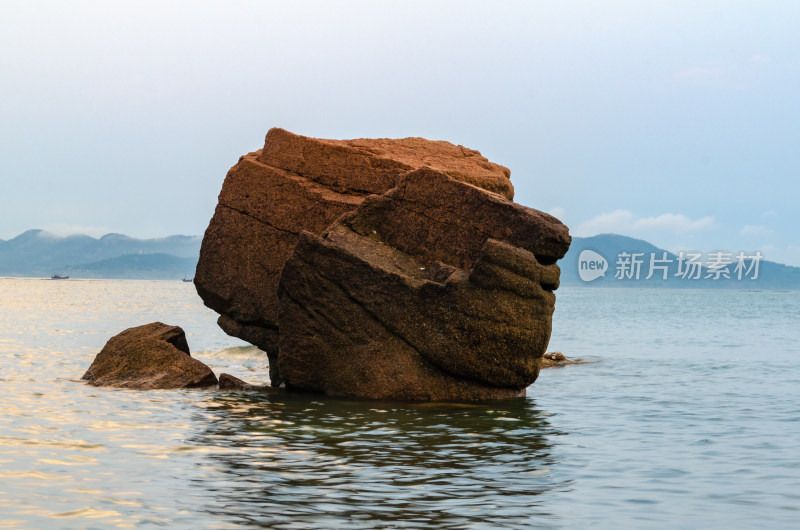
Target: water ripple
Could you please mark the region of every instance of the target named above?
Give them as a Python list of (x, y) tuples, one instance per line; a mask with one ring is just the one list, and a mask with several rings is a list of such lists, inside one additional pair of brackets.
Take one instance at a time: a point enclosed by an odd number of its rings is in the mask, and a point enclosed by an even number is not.
[(183, 325), (194, 354), (218, 372), (223, 370), (254, 383), (269, 379), (263, 352), (220, 333), (213, 313), (202, 306), (191, 286), (180, 282), (58, 282), (0, 279), (0, 478), (0, 528), (274, 527), (279, 528), (417, 528), (421, 527), (466, 528), (701, 526), (795, 526), (800, 496), (800, 367), (797, 293), (746, 293), (580, 289), (560, 289), (551, 347), (573, 357), (603, 361), (544, 371), (527, 398), (487, 404), (408, 404), (327, 399), (319, 396), (191, 391), (140, 392), (87, 387), (77, 380), (109, 337), (127, 327), (156, 320)]

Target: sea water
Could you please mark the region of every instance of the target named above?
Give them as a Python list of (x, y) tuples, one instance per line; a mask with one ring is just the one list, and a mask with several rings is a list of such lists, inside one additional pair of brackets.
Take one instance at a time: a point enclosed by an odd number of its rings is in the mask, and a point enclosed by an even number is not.
[(264, 353), (222, 333), (188, 282), (0, 279), (0, 528), (358, 528), (695, 527), (800, 527), (800, 292), (564, 288), (558, 291), (550, 349), (589, 362), (543, 371), (524, 399), (474, 404), (373, 402), (335, 399), (314, 395), (274, 395), (210, 390), (136, 391), (90, 387), (78, 380), (108, 338), (126, 328), (157, 320), (184, 327), (193, 354), (218, 373), (225, 371), (256, 384), (269, 379)]

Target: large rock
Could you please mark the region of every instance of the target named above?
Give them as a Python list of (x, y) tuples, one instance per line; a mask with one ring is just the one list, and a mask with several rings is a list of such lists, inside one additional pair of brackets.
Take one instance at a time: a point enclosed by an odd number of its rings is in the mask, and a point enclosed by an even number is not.
[(204, 238), (195, 283), (206, 304), (221, 313), (219, 322), (223, 329), (268, 351), (272, 384), (336, 395), (387, 399), (452, 400), (505, 398), (520, 395), (536, 378), (549, 337), (559, 270), (555, 262), (566, 253), (571, 241), (566, 227), (550, 215), (514, 203), (508, 170), (461, 146), (421, 139), (337, 141), (310, 139), (273, 128), (262, 150), (243, 157), (227, 176), (216, 211)]
[(205, 233), (194, 283), (205, 304), (220, 314), (219, 325), (229, 334), (243, 339), (268, 352), (271, 367), (277, 366), (278, 330), (278, 306), (277, 287), (284, 264), (290, 255), (302, 230), (321, 235), (340, 215), (357, 209), (368, 195), (384, 193), (395, 186), (404, 174), (422, 167), (432, 167), (457, 180), (472, 183), (512, 199), (513, 191), (507, 168), (490, 162), (476, 151), (441, 141), (431, 141), (420, 138), (391, 139), (327, 140), (304, 137), (273, 127), (266, 136), (264, 148), (244, 156), (227, 174), (214, 215)]
[(180, 327), (167, 325), (160, 322), (156, 322), (136, 327), (130, 328), (111, 338), (94, 360), (82, 379), (95, 386), (108, 386), (135, 389), (175, 389), (213, 386), (217, 384), (217, 379), (213, 372), (203, 363), (191, 357), (184, 332)]

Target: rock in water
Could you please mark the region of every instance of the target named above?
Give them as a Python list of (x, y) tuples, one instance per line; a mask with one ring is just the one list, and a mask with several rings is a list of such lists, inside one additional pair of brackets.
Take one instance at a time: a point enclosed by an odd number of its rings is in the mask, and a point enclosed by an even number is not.
[(268, 132), (263, 149), (243, 156), (226, 177), (214, 215), (205, 233), (194, 283), (205, 304), (220, 314), (219, 325), (229, 334), (243, 339), (268, 352), (272, 380), (277, 381), (278, 319), (277, 287), (283, 267), (303, 230), (319, 235), (343, 214), (357, 209), (368, 195), (384, 193), (395, 186), (408, 171), (427, 166), (442, 171), (452, 178), (473, 183), (512, 199), (513, 191), (507, 168), (490, 162), (478, 152), (446, 142), (413, 138), (399, 139), (326, 140), (303, 137), (275, 127)]
[(217, 384), (217, 379), (213, 372), (203, 363), (191, 357), (184, 332), (180, 327), (167, 325), (160, 322), (156, 322), (136, 327), (130, 328), (111, 338), (92, 363), (82, 379), (95, 386), (109, 386), (136, 389), (174, 389), (212, 386)]
[(539, 360), (539, 365), (540, 369), (559, 367), (571, 364), (577, 364), (577, 361), (567, 358), (562, 352), (546, 352)]
[(566, 227), (552, 216), (514, 203), (508, 170), (463, 147), (419, 138), (339, 141), (310, 139), (272, 128), (262, 150), (242, 157), (227, 175), (216, 211), (204, 237), (195, 283), (204, 303), (219, 312), (222, 329), (268, 351), (272, 384), (345, 396), (390, 399), (439, 400), (476, 400), (518, 396), (538, 377), (538, 362), (549, 340), (559, 269), (555, 262), (565, 254), (571, 241)]

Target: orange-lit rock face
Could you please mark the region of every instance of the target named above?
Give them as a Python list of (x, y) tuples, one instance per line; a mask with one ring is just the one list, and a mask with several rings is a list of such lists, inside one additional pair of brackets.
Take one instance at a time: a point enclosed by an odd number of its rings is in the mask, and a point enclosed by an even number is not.
[(275, 128), (268, 133), (264, 149), (241, 158), (227, 176), (216, 211), (204, 238), (195, 283), (206, 304), (221, 313), (220, 323), (226, 331), (254, 343), (269, 353), (273, 383), (338, 395), (393, 399), (489, 399), (519, 395), (537, 377), (539, 359), (547, 346), (559, 271), (555, 261), (563, 256), (571, 241), (566, 227), (550, 215), (513, 203), (508, 170), (461, 146), (417, 138), (337, 141), (309, 139)]

